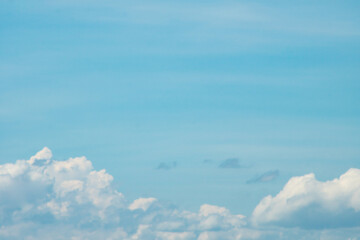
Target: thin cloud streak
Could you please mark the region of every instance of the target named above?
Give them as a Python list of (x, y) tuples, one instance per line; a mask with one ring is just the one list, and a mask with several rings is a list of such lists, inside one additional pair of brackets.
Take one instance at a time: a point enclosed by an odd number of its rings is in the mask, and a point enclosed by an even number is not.
[(269, 182), (275, 180), (279, 175), (279, 170), (272, 170), (274, 171), (270, 171), (266, 172), (259, 176), (248, 180), (246, 183), (248, 184), (259, 183)]
[(243, 166), (239, 164), (241, 163), (240, 162), (239, 159), (235, 158), (231, 158), (224, 160), (221, 164), (220, 162), (219, 168), (234, 168), (232, 169), (240, 168)]

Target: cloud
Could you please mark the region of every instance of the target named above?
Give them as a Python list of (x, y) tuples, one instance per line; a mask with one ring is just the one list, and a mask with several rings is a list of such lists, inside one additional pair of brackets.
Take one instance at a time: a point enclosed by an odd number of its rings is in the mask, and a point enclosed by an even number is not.
[(123, 240), (172, 239), (196, 239), (204, 232), (224, 232), (234, 230), (239, 235), (246, 223), (244, 215), (232, 215), (229, 210), (223, 207), (205, 204), (201, 206), (198, 212), (181, 211), (172, 206), (169, 206), (154, 198), (139, 198), (129, 204), (123, 195), (112, 187), (113, 177), (104, 170), (94, 170), (91, 162), (85, 157), (77, 157), (62, 161), (53, 160), (51, 149), (45, 148), (28, 160), (19, 160), (14, 163), (0, 165), (0, 239), (119, 239)]
[(45, 148), (28, 160), (19, 160), (14, 164), (8, 164), (0, 165), (0, 195), (3, 196), (0, 201), (0, 223), (15, 223), (22, 219), (31, 218), (36, 217), (39, 221), (60, 219), (70, 217), (78, 218), (81, 215), (86, 218), (102, 220), (112, 214), (108, 211), (114, 207), (123, 207), (125, 204), (123, 195), (110, 187), (113, 177), (104, 170), (97, 171), (93, 170), (92, 163), (84, 157), (71, 158), (65, 161), (50, 160), (52, 156), (51, 151), (47, 148)]
[(308, 174), (303, 176), (291, 178), (281, 191), (275, 197), (269, 196), (265, 197), (257, 206), (253, 212), (252, 217), (252, 222), (256, 225), (275, 225), (285, 227), (299, 227), (307, 229), (339, 228), (342, 227), (354, 227), (360, 225), (360, 169), (350, 169), (340, 177), (330, 181), (322, 182), (316, 179), (314, 174)]
[(156, 201), (158, 200), (154, 198), (140, 198), (135, 200), (134, 200), (132, 204), (130, 204), (129, 208), (130, 210), (143, 209), (141, 210), (146, 211), (150, 206), (150, 205)]
[(239, 159), (235, 158), (229, 158), (231, 159), (227, 159), (222, 162), (219, 166), (219, 168), (240, 168), (242, 167), (239, 162)]
[(275, 171), (270, 171), (266, 172), (259, 176), (251, 179), (246, 182), (248, 184), (256, 183), (260, 183), (272, 181), (278, 177), (279, 175), (279, 171), (277, 170), (273, 170)]
[(46, 161), (47, 164), (52, 157), (52, 153), (50, 149), (46, 147), (43, 148), (43, 149), (30, 158), (29, 162), (30, 164), (34, 164), (36, 160), (37, 161), (42, 160)]
[(213, 160), (209, 159), (205, 159), (201, 162), (204, 164), (212, 164), (213, 162)]
[(173, 162), (167, 162), (169, 163), (163, 162), (159, 163), (158, 167), (155, 169), (162, 170), (169, 170), (176, 167), (177, 166), (177, 162), (175, 161)]
[[(0, 164), (0, 239), (11, 240), (15, 239), (36, 240), (53, 239), (51, 240), (80, 239), (95, 240), (100, 239), (115, 240), (190, 240), (275, 239), (352, 239), (360, 237), (359, 219), (360, 201), (360, 169), (351, 169), (338, 179), (326, 182), (320, 182), (315, 179), (313, 174), (292, 178), (280, 193), (274, 197), (268, 196), (260, 202), (249, 219), (243, 215), (231, 213), (228, 208), (203, 203), (197, 211), (180, 210), (155, 198), (139, 198), (129, 203), (122, 194), (112, 187), (113, 177), (104, 170), (94, 170), (91, 162), (85, 157), (70, 158), (64, 161), (53, 160), (50, 149), (45, 148), (28, 160), (19, 160), (14, 163)], [(309, 225), (324, 229), (306, 229)], [(290, 226), (294, 226), (302, 228), (285, 228)]]

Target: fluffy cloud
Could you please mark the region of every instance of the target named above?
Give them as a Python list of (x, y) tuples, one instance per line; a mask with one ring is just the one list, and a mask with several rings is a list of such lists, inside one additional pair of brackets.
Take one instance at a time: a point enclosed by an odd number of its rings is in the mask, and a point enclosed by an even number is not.
[[(157, 239), (178, 240), (197, 239), (202, 233), (211, 234), (236, 230), (236, 234), (240, 234), (242, 228), (245, 224), (244, 215), (233, 215), (226, 208), (205, 204), (201, 206), (199, 212), (180, 211), (161, 203), (156, 198), (139, 198), (129, 204), (121, 193), (112, 187), (113, 177), (104, 170), (95, 171), (91, 162), (84, 157), (70, 158), (64, 161), (53, 160), (50, 149), (45, 148), (28, 160), (19, 160), (15, 163), (0, 165), (0, 239), (110, 239), (137, 240)], [(62, 231), (62, 235), (56, 234)]]
[(253, 223), (258, 225), (265, 224), (270, 224), (287, 227), (317, 228), (321, 229), (326, 228), (353, 227), (360, 225), (360, 169), (351, 169), (338, 178), (330, 181), (322, 182), (317, 180), (314, 174), (308, 174), (303, 176), (291, 178), (281, 191), (275, 197), (269, 196), (265, 197), (258, 205), (253, 212), (252, 219)]
[(134, 201), (131, 205), (130, 203), (129, 209), (132, 210), (141, 209), (145, 211), (156, 201), (158, 200), (154, 198), (140, 198), (135, 200)]
[[(359, 225), (360, 197), (360, 169), (351, 169), (338, 179), (326, 182), (318, 182), (313, 174), (292, 178), (278, 195), (274, 197), (269, 196), (262, 200), (254, 211), (250, 222), (245, 216), (233, 214), (224, 207), (204, 204), (195, 212), (179, 210), (154, 198), (140, 198), (129, 203), (122, 194), (112, 187), (113, 177), (104, 170), (94, 170), (91, 162), (84, 157), (70, 158), (64, 161), (53, 160), (51, 152), (47, 147), (28, 160), (19, 160), (14, 163), (0, 165), (0, 239), (11, 240), (23, 239), (28, 240), (43, 240), (47, 239), (58, 240), (70, 239), (75, 240), (95, 240), (99, 239), (114, 240), (217, 240), (250, 239), (345, 239), (355, 239), (360, 237)], [(325, 230), (306, 230), (308, 226), (323, 227)], [(303, 227), (294, 229), (288, 226)], [(340, 227), (352, 227), (345, 230)]]
[(115, 207), (119, 208), (125, 206), (123, 195), (109, 186), (113, 179), (111, 175), (107, 174), (105, 170), (98, 171), (94, 171), (91, 162), (84, 157), (72, 158), (65, 161), (59, 161), (51, 160), (52, 154), (48, 148), (45, 148), (28, 160), (20, 160), (13, 164), (8, 164), (0, 165), (0, 195), (3, 196), (0, 201), (1, 224), (15, 223), (27, 218), (38, 221), (50, 221), (57, 219), (79, 218), (79, 212), (84, 217), (91, 219), (104, 219), (108, 217), (108, 209)]

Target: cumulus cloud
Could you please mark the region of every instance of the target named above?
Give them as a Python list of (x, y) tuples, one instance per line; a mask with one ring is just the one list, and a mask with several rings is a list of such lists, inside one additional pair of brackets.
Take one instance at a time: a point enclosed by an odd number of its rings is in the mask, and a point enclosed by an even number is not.
[(126, 240), (169, 239), (178, 240), (197, 239), (204, 232), (209, 233), (233, 231), (235, 235), (240, 235), (246, 223), (244, 215), (233, 215), (227, 208), (205, 204), (201, 206), (198, 212), (180, 211), (172, 206), (168, 206), (153, 198), (139, 198), (129, 204), (123, 195), (112, 187), (113, 177), (104, 170), (94, 170), (91, 162), (85, 157), (77, 157), (62, 161), (53, 160), (51, 150), (44, 148), (28, 160), (19, 160), (14, 163), (0, 165), (0, 239), (117, 239)]
[(38, 152), (33, 156), (29, 159), (29, 163), (32, 164), (36, 163), (35, 162), (35, 161), (44, 160), (47, 164), (49, 161), (52, 157), (52, 153), (50, 149), (46, 147), (45, 147), (40, 151)]
[(239, 159), (235, 158), (231, 158), (227, 159), (220, 163), (219, 168), (241, 168), (242, 166), (241, 167)]
[[(100, 239), (115, 240), (212, 240), (255, 239), (297, 239), (301, 238), (312, 239), (352, 239), (360, 237), (360, 228), (351, 226), (359, 226), (360, 169), (351, 169), (338, 179), (326, 182), (318, 182), (313, 174), (292, 178), (280, 193), (274, 197), (269, 196), (262, 200), (253, 212), (250, 222), (244, 215), (231, 213), (227, 208), (203, 203), (198, 211), (192, 212), (178, 209), (155, 198), (139, 198), (129, 203), (123, 195), (112, 187), (113, 177), (104, 170), (94, 170), (91, 162), (85, 157), (70, 158), (64, 161), (53, 160), (50, 149), (45, 148), (28, 160), (19, 160), (14, 163), (0, 164), (0, 239), (11, 240), (23, 239), (28, 240), (63, 240), (67, 239), (78, 240), (95, 240)], [(305, 230), (309, 225), (326, 228), (325, 230)], [(304, 227), (293, 230), (287, 226)], [(346, 231), (339, 228), (347, 227)]]
[(275, 171), (270, 171), (266, 172), (259, 176), (255, 177), (251, 179), (246, 182), (248, 184), (256, 183), (260, 183), (272, 181), (276, 179), (279, 175), (279, 171), (277, 170), (273, 170)]
[(135, 200), (130, 204), (129, 208), (130, 210), (143, 209), (141, 210), (145, 211), (158, 199), (154, 198), (140, 198)]
[(350, 169), (338, 178), (328, 181), (322, 182), (317, 180), (314, 174), (308, 174), (303, 176), (291, 178), (281, 191), (275, 197), (269, 196), (265, 197), (257, 206), (253, 212), (252, 217), (253, 223), (257, 225), (271, 224), (286, 227), (295, 227), (319, 229), (326, 228), (354, 227), (360, 225), (360, 169)]
[(0, 223), (4, 224), (17, 222), (27, 218), (38, 219), (40, 222), (73, 217), (76, 218), (80, 213), (91, 219), (103, 219), (107, 217), (109, 209), (113, 207), (120, 207), (125, 205), (123, 195), (110, 187), (113, 177), (104, 170), (94, 171), (91, 162), (84, 157), (71, 158), (65, 161), (61, 161), (51, 160), (52, 154), (48, 148), (45, 148), (28, 160), (19, 160), (13, 164), (8, 164), (0, 165), (0, 194), (2, 197), (0, 201), (0, 212), (1, 214)]

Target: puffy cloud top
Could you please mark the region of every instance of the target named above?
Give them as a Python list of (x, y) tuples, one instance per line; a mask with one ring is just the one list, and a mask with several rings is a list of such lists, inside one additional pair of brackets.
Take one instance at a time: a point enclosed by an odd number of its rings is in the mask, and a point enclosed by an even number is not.
[(158, 200), (155, 198), (141, 198), (134, 200), (134, 201), (129, 207), (130, 210), (143, 209), (141, 210), (146, 211), (150, 206), (153, 203)]
[(46, 160), (48, 162), (52, 157), (52, 153), (50, 149), (46, 147), (45, 147), (40, 151), (35, 154), (35, 155), (30, 158), (29, 162), (30, 164), (34, 164), (36, 160)]
[(281, 191), (275, 197), (269, 196), (265, 197), (258, 205), (253, 212), (252, 219), (253, 223), (258, 224), (274, 224), (282, 226), (297, 226), (305, 228), (322, 228), (343, 227), (360, 226), (360, 169), (350, 169), (339, 178), (324, 182), (318, 181), (313, 174), (308, 174), (303, 176), (291, 178)]
[[(244, 216), (240, 215), (233, 215), (225, 208), (205, 204), (201, 206), (199, 212), (180, 211), (175, 208), (160, 203), (154, 198), (139, 198), (128, 204), (123, 195), (112, 187), (113, 177), (104, 170), (94, 170), (91, 162), (85, 157), (77, 157), (62, 161), (53, 160), (51, 150), (46, 147), (27, 160), (19, 160), (14, 163), (0, 165), (0, 225), (0, 239), (106, 239), (137, 240), (158, 239), (175, 240), (196, 239), (204, 232), (223, 232), (224, 239), (229, 239), (241, 233), (241, 228), (245, 225)], [(63, 231), (62, 235), (53, 233)]]
[(16, 222), (21, 220), (26, 217), (35, 216), (39, 221), (65, 218), (76, 216), (81, 212), (91, 219), (101, 219), (105, 218), (107, 209), (114, 206), (119, 207), (124, 206), (124, 200), (122, 194), (111, 188), (110, 184), (113, 179), (111, 175), (107, 174), (105, 170), (94, 171), (91, 162), (84, 157), (72, 158), (65, 161), (59, 161), (51, 160), (52, 154), (48, 148), (44, 148), (28, 160), (20, 160), (13, 164), (0, 165), (0, 192), (2, 197), (0, 201), (1, 223), (12, 222)]

